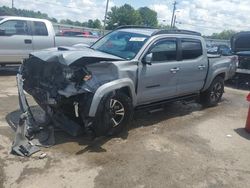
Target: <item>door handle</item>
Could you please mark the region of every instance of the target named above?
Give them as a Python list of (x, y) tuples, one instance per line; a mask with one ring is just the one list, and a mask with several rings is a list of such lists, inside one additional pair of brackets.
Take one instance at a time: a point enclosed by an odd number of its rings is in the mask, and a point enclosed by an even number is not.
[(199, 71), (200, 70), (203, 70), (206, 66), (205, 65), (202, 65), (198, 66)]
[(25, 39), (24, 42), (26, 44), (31, 44), (32, 42), (32, 40), (30, 39)]
[(176, 73), (181, 69), (177, 67), (175, 68), (170, 69), (171, 72), (175, 74)]

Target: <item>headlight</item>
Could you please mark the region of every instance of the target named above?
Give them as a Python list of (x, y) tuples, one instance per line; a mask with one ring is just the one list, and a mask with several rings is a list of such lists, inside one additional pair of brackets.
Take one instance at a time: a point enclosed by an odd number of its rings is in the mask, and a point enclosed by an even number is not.
[(84, 82), (90, 80), (92, 77), (91, 73), (84, 68), (76, 67), (67, 67), (63, 69), (63, 74), (64, 78), (70, 81), (78, 83)]
[(87, 81), (91, 79), (92, 77), (92, 75), (90, 74), (86, 75), (85, 75), (83, 79), (85, 81)]

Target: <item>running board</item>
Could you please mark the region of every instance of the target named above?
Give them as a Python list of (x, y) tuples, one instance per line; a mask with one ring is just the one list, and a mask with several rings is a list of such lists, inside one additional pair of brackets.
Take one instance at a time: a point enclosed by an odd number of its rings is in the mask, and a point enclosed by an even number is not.
[(136, 107), (135, 110), (139, 110), (151, 107), (153, 107), (166, 104), (169, 103), (175, 102), (178, 101), (191, 101), (195, 99), (200, 95), (198, 94), (190, 94), (192, 95), (188, 95), (180, 97), (173, 98), (161, 101), (148, 104), (141, 105)]

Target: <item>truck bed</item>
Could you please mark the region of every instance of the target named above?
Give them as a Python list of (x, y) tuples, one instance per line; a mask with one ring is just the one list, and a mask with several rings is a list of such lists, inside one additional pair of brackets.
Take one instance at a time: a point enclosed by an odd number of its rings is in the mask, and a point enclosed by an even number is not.
[(215, 66), (219, 67), (220, 65), (227, 66), (228, 68), (228, 73), (225, 78), (225, 80), (231, 79), (235, 74), (236, 72), (238, 59), (237, 56), (233, 55), (232, 56), (228, 56), (214, 55), (208, 54), (208, 57), (210, 66)]

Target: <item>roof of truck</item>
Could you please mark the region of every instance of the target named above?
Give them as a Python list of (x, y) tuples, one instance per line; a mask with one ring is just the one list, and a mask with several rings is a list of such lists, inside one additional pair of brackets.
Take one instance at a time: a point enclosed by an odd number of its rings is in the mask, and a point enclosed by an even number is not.
[(36, 21), (49, 21), (45, 19), (34, 18), (26, 17), (12, 16), (0, 16), (0, 18), (7, 19), (23, 20)]
[(193, 31), (188, 30), (170, 29), (162, 29), (150, 27), (144, 26), (138, 26), (129, 25), (125, 26), (121, 26), (115, 29), (117, 30), (121, 30), (128, 31), (132, 32), (139, 33), (150, 36), (158, 35), (163, 34), (179, 34), (190, 35), (201, 36), (201, 33)]

